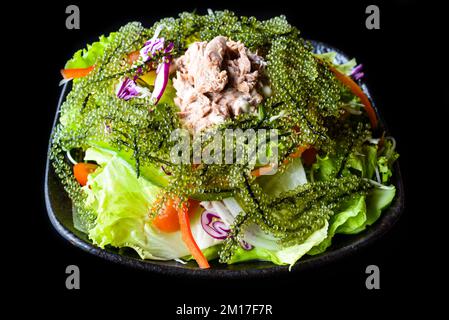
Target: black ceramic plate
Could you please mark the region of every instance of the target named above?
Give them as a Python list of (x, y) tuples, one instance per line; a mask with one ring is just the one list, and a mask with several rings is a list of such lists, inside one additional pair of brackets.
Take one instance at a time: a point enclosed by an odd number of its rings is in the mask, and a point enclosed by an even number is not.
[[(189, 276), (207, 278), (233, 278), (263, 276), (289, 272), (288, 266), (277, 266), (267, 262), (248, 262), (232, 265), (223, 265), (216, 262), (211, 262), (211, 268), (207, 270), (202, 270), (198, 268), (195, 262), (190, 262), (184, 265), (174, 261), (162, 261), (142, 260), (132, 250), (108, 248), (104, 249), (98, 248), (90, 242), (86, 235), (74, 228), (72, 217), (72, 204), (58, 179), (48, 158), (47, 159), (45, 178), (45, 195), (46, 205), (51, 223), (62, 236), (76, 246), (90, 253), (113, 262), (154, 272), (158, 272), (171, 275)], [(397, 187), (397, 194), (390, 207), (384, 212), (376, 223), (360, 234), (344, 236), (339, 234), (334, 238), (332, 246), (324, 253), (314, 256), (305, 256), (297, 262), (293, 268), (292, 272), (318, 267), (336, 260), (362, 249), (386, 233), (398, 219), (404, 206), (404, 194), (401, 174), (398, 162), (396, 162), (394, 168), (394, 175), (391, 182)], [(338, 63), (348, 62), (348, 56), (337, 49), (323, 43), (312, 41), (316, 52), (322, 53), (336, 50)], [(54, 122), (53, 129), (58, 120), (59, 110), (61, 105), (69, 91), (66, 83), (62, 90)], [(361, 87), (371, 99), (368, 88), (361, 82)], [(385, 124), (379, 116), (381, 127), (386, 130)]]

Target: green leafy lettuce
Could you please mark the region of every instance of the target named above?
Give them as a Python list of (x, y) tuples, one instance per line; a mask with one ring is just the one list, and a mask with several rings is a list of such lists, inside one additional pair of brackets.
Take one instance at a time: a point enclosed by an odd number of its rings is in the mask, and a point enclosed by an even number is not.
[(337, 70), (344, 74), (349, 75), (354, 67), (357, 65), (356, 61), (354, 58), (342, 64), (337, 64), (335, 60), (337, 55), (337, 53), (332, 51), (320, 54), (314, 54), (314, 55), (322, 60), (332, 64), (333, 65), (334, 65)]
[(399, 155), (394, 149), (394, 145), (391, 139), (386, 139), (384, 145), (382, 154), (379, 156), (378, 161), (378, 166), (381, 178), (382, 183), (387, 183), (391, 177), (392, 175), (392, 166), (399, 156)]
[(360, 172), (361, 177), (369, 179), (373, 178), (376, 169), (377, 161), (377, 145), (365, 144), (361, 148), (358, 152), (351, 153), (348, 158), (346, 166), (348, 170), (352, 169), (356, 170)]
[[(323, 252), (331, 245), (333, 237), (337, 234), (355, 234), (364, 230), (367, 226), (371, 225), (380, 217), (382, 210), (389, 206), (394, 198), (396, 190), (394, 186), (379, 186), (375, 185), (366, 195), (355, 195), (348, 200), (343, 201), (335, 208), (335, 213), (322, 229), (316, 230), (303, 244), (285, 248), (279, 246), (276, 239), (266, 234), (256, 226), (250, 226), (245, 236), (246, 241), (255, 246), (250, 250), (238, 248), (231, 259), (230, 263), (254, 260), (270, 261), (278, 265), (287, 264), (292, 265), (305, 254), (315, 255)], [(343, 171), (343, 176), (351, 171), (357, 171), (362, 178), (372, 179), (375, 174), (376, 166), (380, 167), (382, 159), (393, 159), (387, 162), (386, 167), (390, 173), (392, 164), (397, 157), (391, 145), (386, 145), (378, 158), (378, 146), (374, 144), (364, 144), (360, 149), (349, 155)], [(282, 173), (278, 173), (272, 176), (265, 176), (258, 179), (260, 185), (265, 192), (275, 195), (294, 188), (307, 182), (301, 160), (298, 159)], [(311, 173), (315, 179), (325, 181), (335, 176), (339, 168), (335, 155), (327, 155), (322, 157), (318, 156), (316, 163), (312, 166)]]
[[(315, 246), (321, 243), (326, 238), (329, 224), (326, 222), (322, 228), (312, 233), (303, 243), (285, 248), (276, 247), (277, 245), (274, 240), (268, 241), (268, 248), (260, 244), (260, 243), (250, 250), (246, 250), (240, 247), (235, 252), (229, 263), (234, 263), (252, 260), (270, 261), (278, 265), (290, 265), (290, 268), (303, 256)], [(259, 234), (258, 237), (264, 238), (264, 234)]]
[(317, 157), (316, 161), (312, 166), (311, 174), (313, 175), (313, 179), (323, 181), (327, 180), (336, 175), (338, 169), (335, 160), (331, 156), (327, 155), (324, 157), (319, 156), (321, 155), (317, 155)]
[(116, 32), (112, 32), (107, 37), (103, 35), (99, 37), (99, 41), (87, 45), (87, 48), (79, 49), (70, 60), (69, 59), (65, 65), (65, 69), (80, 68), (86, 68), (91, 66), (95, 64), (96, 60), (103, 55), (105, 49), (109, 44), (109, 43), (113, 41), (117, 34)]
[(380, 216), (382, 210), (389, 206), (395, 195), (396, 190), (394, 186), (386, 186), (384, 187), (376, 187), (371, 190), (366, 197), (364, 196), (357, 196), (350, 200), (341, 203), (339, 209), (336, 210), (337, 213), (330, 219), (329, 223), (330, 225), (326, 239), (308, 252), (308, 254), (315, 255), (323, 252), (331, 245), (334, 234), (356, 234), (362, 231), (368, 226), (373, 224)]
[[(318, 254), (323, 252), (331, 245), (332, 239), (335, 234), (355, 234), (364, 230), (367, 226), (371, 225), (380, 217), (382, 210), (389, 206), (394, 198), (396, 190), (394, 186), (379, 186), (375, 185), (366, 196), (360, 195), (356, 196), (349, 200), (342, 202), (338, 207), (329, 222), (328, 236), (324, 241), (310, 251), (309, 254)], [(365, 144), (359, 149), (349, 155), (346, 164), (343, 174), (346, 174), (349, 170), (354, 171), (358, 171), (360, 176), (367, 179), (373, 179), (377, 167), (382, 175), (382, 183), (387, 183), (391, 175), (393, 162), (397, 159), (398, 155), (393, 149), (391, 144), (388, 140), (379, 157), (378, 152), (378, 146), (374, 144)], [(317, 156), (317, 161), (312, 168), (312, 173), (314, 177), (320, 180), (325, 180), (335, 175), (337, 168), (336, 162), (334, 158), (330, 156), (322, 157)], [(387, 162), (385, 159), (391, 159)]]
[(294, 189), (300, 185), (305, 184), (307, 181), (306, 175), (300, 158), (295, 158), (291, 162), (284, 172), (278, 172), (273, 175), (267, 175), (259, 177), (257, 180), (258, 183), (265, 192), (270, 195), (275, 197), (284, 192)]

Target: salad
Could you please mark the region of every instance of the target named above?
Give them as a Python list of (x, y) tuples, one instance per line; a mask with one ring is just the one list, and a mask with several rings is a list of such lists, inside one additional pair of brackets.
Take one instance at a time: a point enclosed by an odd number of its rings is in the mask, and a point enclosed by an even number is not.
[(395, 140), (382, 131), (371, 102), (359, 86), (363, 68), (353, 59), (342, 64), (336, 63), (336, 52), (315, 53), (311, 43), (301, 38), (300, 32), (282, 16), (263, 21), (250, 17), (240, 17), (229, 11), (209, 11), (205, 15), (185, 12), (174, 18), (164, 18), (148, 28), (137, 22), (130, 23), (76, 52), (61, 71), (63, 84), (70, 82), (71, 89), (60, 109), (59, 119), (52, 136), (50, 156), (55, 171), (72, 201), (74, 226), (100, 248), (111, 247), (135, 251), (141, 259), (186, 261), (195, 260), (200, 268), (209, 268), (213, 259), (226, 265), (258, 259), (292, 267), (302, 256), (322, 254), (331, 246), (335, 234), (359, 234), (375, 222), (395, 197), (396, 187), (390, 183), (393, 162), (398, 158)]

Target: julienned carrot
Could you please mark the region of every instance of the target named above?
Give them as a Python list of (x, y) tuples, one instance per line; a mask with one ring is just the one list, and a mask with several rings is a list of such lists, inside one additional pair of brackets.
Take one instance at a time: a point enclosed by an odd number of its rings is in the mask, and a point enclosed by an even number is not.
[(357, 83), (348, 76), (342, 73), (335, 68), (330, 65), (330, 70), (334, 73), (337, 79), (338, 79), (351, 90), (354, 95), (357, 96), (365, 107), (365, 109), (370, 120), (371, 125), (373, 129), (377, 127), (377, 122), (378, 122), (376, 114), (367, 96), (357, 84)]
[(192, 234), (190, 226), (190, 221), (188, 212), (189, 210), (185, 202), (184, 202), (178, 210), (178, 215), (181, 233), (182, 235), (182, 239), (185, 244), (194, 258), (197, 262), (200, 268), (205, 269), (210, 267), (208, 261), (198, 246)]
[(73, 170), (75, 178), (80, 184), (80, 185), (85, 186), (87, 183), (88, 179), (88, 175), (96, 170), (98, 166), (94, 164), (88, 163), (78, 163), (74, 165)]
[(61, 69), (61, 73), (64, 79), (70, 79), (79, 78), (83, 77), (87, 75), (94, 69), (95, 65), (85, 68), (79, 68), (65, 69)]

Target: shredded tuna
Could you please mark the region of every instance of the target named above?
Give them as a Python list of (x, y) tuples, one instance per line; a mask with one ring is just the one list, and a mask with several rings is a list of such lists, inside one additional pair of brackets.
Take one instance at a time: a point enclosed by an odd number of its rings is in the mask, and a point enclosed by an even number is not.
[(185, 125), (195, 133), (214, 125), (224, 122), (227, 118), (233, 118), (239, 114), (256, 111), (256, 106), (262, 102), (262, 96), (256, 90), (261, 69), (264, 65), (263, 59), (259, 56), (250, 52), (242, 43), (229, 40), (222, 36), (217, 36), (209, 42), (196, 42), (190, 45), (185, 54), (176, 61), (177, 69), (176, 76), (172, 81), (177, 94), (175, 102), (180, 109), (180, 114)]

